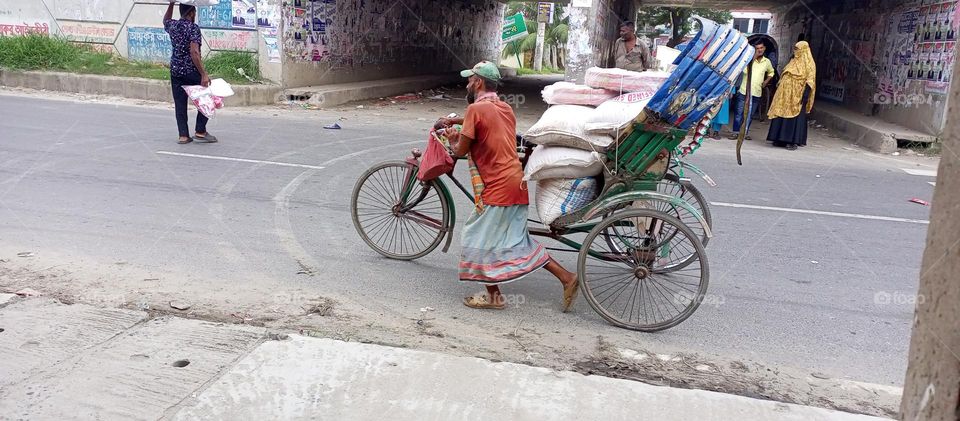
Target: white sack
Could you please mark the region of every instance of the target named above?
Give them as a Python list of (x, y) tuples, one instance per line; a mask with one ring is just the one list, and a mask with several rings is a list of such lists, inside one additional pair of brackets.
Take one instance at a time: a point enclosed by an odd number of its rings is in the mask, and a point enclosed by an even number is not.
[(539, 145), (571, 147), (591, 151), (602, 151), (613, 142), (612, 137), (585, 133), (585, 124), (594, 111), (591, 107), (572, 105), (557, 105), (547, 109), (538, 122), (525, 133), (524, 137), (527, 141)]
[(580, 210), (594, 201), (599, 196), (600, 188), (597, 178), (591, 177), (573, 179), (553, 179), (537, 181), (535, 201), (540, 221), (545, 225), (550, 225), (557, 219), (563, 216), (571, 214)]
[(590, 152), (578, 149), (553, 146), (548, 147), (540, 145), (534, 149), (526, 165), (525, 180), (542, 180), (556, 178), (574, 179), (599, 175), (604, 169), (603, 156), (596, 152)]
[(615, 137), (640, 117), (651, 97), (643, 93), (628, 93), (608, 101), (593, 110), (584, 127), (587, 135), (606, 135)]

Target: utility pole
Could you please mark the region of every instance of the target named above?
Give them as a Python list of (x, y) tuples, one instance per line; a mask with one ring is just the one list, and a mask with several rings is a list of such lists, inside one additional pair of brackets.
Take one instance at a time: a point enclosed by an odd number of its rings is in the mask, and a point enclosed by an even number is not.
[(552, 22), (554, 12), (555, 4), (551, 2), (539, 2), (537, 8), (537, 18), (538, 26), (535, 52), (533, 65), (536, 72), (541, 72), (542, 70), (544, 46), (545, 40), (546, 26), (548, 22)]
[(534, 59), (534, 70), (538, 72), (542, 71), (542, 67), (544, 47), (545, 40), (546, 24), (545, 22), (539, 22), (538, 25), (537, 35), (536, 48)]

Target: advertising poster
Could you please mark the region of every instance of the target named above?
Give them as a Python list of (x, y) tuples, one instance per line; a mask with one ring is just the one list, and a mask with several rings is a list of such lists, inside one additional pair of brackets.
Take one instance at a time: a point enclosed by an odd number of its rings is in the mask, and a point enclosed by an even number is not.
[(232, 24), (234, 28), (255, 28), (257, 19), (256, 6), (254, 0), (232, 0)]
[(280, 17), (279, 6), (270, 4), (270, 0), (258, 0), (256, 9), (257, 17), (257, 26), (261, 28), (270, 28), (274, 29), (278, 28), (278, 25)]
[(230, 2), (226, 1), (222, 1), (214, 6), (197, 8), (198, 12), (198, 23), (201, 28), (221, 28), (226, 29), (232, 27), (232, 12)]

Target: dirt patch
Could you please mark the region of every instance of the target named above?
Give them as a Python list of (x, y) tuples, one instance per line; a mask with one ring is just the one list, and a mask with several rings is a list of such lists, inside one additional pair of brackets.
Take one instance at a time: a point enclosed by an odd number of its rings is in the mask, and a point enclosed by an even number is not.
[(574, 364), (576, 371), (586, 374), (633, 380), (655, 385), (682, 388), (706, 390), (767, 400), (832, 409), (854, 413), (895, 418), (899, 407), (900, 395), (881, 390), (872, 390), (856, 383), (820, 378), (786, 369), (773, 368), (754, 363), (741, 361), (729, 361), (713, 358), (709, 359), (693, 354), (655, 354), (647, 351), (619, 348), (600, 337), (598, 341), (597, 354)]

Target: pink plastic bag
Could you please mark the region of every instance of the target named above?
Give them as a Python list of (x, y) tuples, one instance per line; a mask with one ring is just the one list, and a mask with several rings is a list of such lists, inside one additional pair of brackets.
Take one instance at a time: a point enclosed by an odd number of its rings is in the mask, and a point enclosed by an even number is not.
[(430, 181), (453, 171), (455, 162), (447, 149), (435, 135), (431, 132), (427, 147), (422, 157), (417, 177), (422, 181)]
[(215, 117), (216, 109), (223, 108), (223, 100), (222, 98), (211, 93), (210, 88), (196, 85), (194, 86), (184, 86), (183, 88), (186, 92), (193, 103), (202, 114), (211, 119)]

